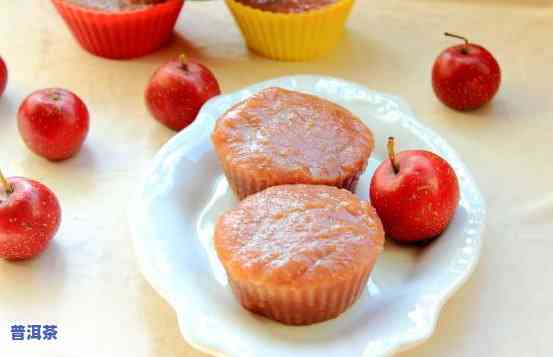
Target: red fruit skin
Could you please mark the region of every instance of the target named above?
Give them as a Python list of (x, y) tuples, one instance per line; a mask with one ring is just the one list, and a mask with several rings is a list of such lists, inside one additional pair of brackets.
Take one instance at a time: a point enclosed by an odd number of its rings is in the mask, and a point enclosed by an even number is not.
[(4, 93), (7, 83), (8, 76), (8, 72), (7, 67), (1, 56), (0, 58), (0, 97)]
[(18, 112), (18, 126), (21, 137), (29, 149), (35, 153), (49, 160), (56, 161), (70, 158), (78, 152), (85, 140), (89, 130), (89, 115), (86, 106), (80, 98), (70, 91), (57, 88), (50, 88), (34, 92), (23, 101)]
[(453, 217), (459, 202), (459, 187), (457, 178), (453, 169), (444, 159), (430, 152), (421, 150), (403, 151), (397, 155), (400, 169), (398, 174), (395, 173), (389, 159), (383, 162), (377, 169), (371, 181), (370, 188), (370, 194), (371, 202), (382, 221), (387, 235), (397, 241), (405, 243), (423, 241), (436, 237), (444, 231)]
[(43, 252), (58, 230), (61, 220), (61, 210), (58, 200), (52, 191), (42, 184), (36, 181), (19, 177), (14, 177), (8, 179), (14, 190), (6, 199), (0, 197), (0, 257), (9, 260), (19, 260), (32, 258)]
[(148, 109), (155, 119), (171, 129), (179, 132), (193, 122), (204, 103), (211, 98), (220, 94), (220, 87), (215, 77), (210, 70), (201, 64), (191, 60), (184, 66), (180, 61), (174, 60), (160, 67), (152, 76), (145, 92), (145, 98)]
[(462, 44), (445, 49), (435, 61), (432, 72), (432, 81), (434, 92), (441, 102), (453, 109), (460, 110), (470, 110), (478, 108), (490, 101), (498, 91), (501, 81), (501, 71), (498, 62), (488, 50), (476, 44)]

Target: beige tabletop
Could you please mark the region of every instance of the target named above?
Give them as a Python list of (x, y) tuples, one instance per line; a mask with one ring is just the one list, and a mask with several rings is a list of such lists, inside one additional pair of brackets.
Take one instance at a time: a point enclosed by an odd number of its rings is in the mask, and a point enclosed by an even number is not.
[[(223, 90), (229, 92), (258, 81), (282, 75), (302, 73), (326, 74), (356, 81), (371, 88), (400, 95), (408, 101), (421, 120), (444, 136), (458, 151), (472, 171), (488, 202), (489, 218), (481, 262), (471, 279), (445, 306), (433, 338), (401, 356), (550, 356), (553, 351), (553, 176), (553, 46), (553, 2), (549, 0), (358, 0), (340, 48), (326, 58), (310, 63), (278, 63), (248, 53), (236, 27), (222, 1), (187, 3), (178, 24), (176, 37), (168, 47), (155, 54), (132, 61), (110, 61), (92, 56), (78, 48), (48, 0), (0, 0), (0, 52), (11, 70), (7, 92), (0, 100), (0, 165), (6, 173), (39, 179), (58, 193), (64, 211), (60, 233), (46, 253), (33, 261), (17, 264), (0, 262), (0, 356), (103, 357), (166, 357), (201, 356), (181, 339), (173, 311), (140, 275), (130, 242), (126, 213), (129, 197), (150, 158), (174, 133), (152, 121), (143, 103), (143, 90), (153, 69), (183, 51), (207, 64), (218, 77)], [(91, 131), (83, 151), (74, 159), (61, 163), (51, 163), (33, 155), (23, 146), (16, 129), (16, 112), (21, 99), (35, 89), (57, 85), (75, 91), (86, 101), (91, 113)], [(492, 105), (468, 114), (453, 112), (436, 101), (430, 85), (430, 67), (438, 51), (455, 42), (442, 36), (444, 30), (461, 33), (493, 50), (501, 65), (504, 73), (501, 91)], [(58, 324), (58, 341), (11, 342), (11, 324)]]

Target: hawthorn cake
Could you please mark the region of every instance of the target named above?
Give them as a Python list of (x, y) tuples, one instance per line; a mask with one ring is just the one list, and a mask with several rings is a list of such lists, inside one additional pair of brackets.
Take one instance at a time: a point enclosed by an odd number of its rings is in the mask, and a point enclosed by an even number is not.
[(226, 270), (233, 293), (244, 308), (285, 324), (298, 325), (307, 325), (335, 318), (351, 306), (358, 298), (366, 285), (370, 273), (383, 247), (384, 233), (380, 219), (368, 202), (361, 201), (349, 191), (330, 186), (297, 184), (272, 187), (244, 199), (235, 207), (220, 217), (215, 228), (214, 243), (218, 256)]
[(372, 133), (362, 121), (346, 109), (327, 100), (311, 95), (279, 88), (268, 88), (237, 104), (218, 119), (211, 137), (219, 159), (232, 189), (240, 199), (269, 187), (286, 184), (316, 184), (334, 186), (354, 191), (359, 178), (365, 169), (374, 145)]

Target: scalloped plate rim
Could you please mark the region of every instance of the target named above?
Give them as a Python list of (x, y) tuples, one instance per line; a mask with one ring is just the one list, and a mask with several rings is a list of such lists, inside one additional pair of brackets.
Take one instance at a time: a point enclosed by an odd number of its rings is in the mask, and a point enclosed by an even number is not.
[[(470, 183), (473, 195), (480, 207), (481, 218), (477, 224), (477, 244), (471, 261), (466, 265), (466, 270), (459, 274), (442, 293), (437, 302), (431, 306), (425, 304), (426, 310), (431, 312), (431, 321), (424, 326), (424, 331), (415, 338), (401, 340), (395, 345), (386, 347), (380, 351), (382, 356), (391, 356), (414, 347), (428, 340), (436, 330), (436, 325), (442, 309), (445, 304), (466, 282), (475, 270), (481, 255), (482, 245), (482, 236), (485, 230), (487, 211), (485, 201), (475, 181), (456, 151), (439, 135), (435, 131), (418, 121), (410, 108), (402, 98), (395, 95), (372, 90), (360, 84), (346, 80), (328, 76), (312, 75), (307, 74), (280, 77), (263, 81), (232, 92), (212, 98), (203, 107), (198, 117), (211, 106), (216, 104), (221, 99), (238, 96), (246, 92), (269, 86), (274, 86), (286, 81), (295, 80), (328, 81), (343, 86), (354, 88), (361, 91), (377, 95), (390, 101), (397, 105), (399, 110), (407, 114), (405, 119), (413, 128), (424, 131), (428, 137), (437, 140), (441, 149), (447, 150), (449, 155), (453, 156), (461, 167), (466, 181)], [(140, 216), (141, 188), (145, 185), (146, 177), (173, 151), (177, 149), (184, 136), (190, 136), (204, 125), (201, 121), (197, 120), (186, 129), (172, 137), (155, 155), (138, 187), (139, 188), (130, 201), (128, 217), (132, 242), (139, 265), (139, 269), (153, 289), (175, 310), (177, 317), (180, 331), (186, 342), (196, 349), (204, 353), (218, 357), (227, 356), (222, 352), (211, 349), (195, 339), (188, 329), (193, 328), (192, 324), (186, 324), (186, 318), (180, 312), (169, 291), (159, 283), (153, 267), (149, 263), (139, 238), (140, 234), (137, 229), (136, 218)], [(370, 357), (366, 352), (362, 357)]]

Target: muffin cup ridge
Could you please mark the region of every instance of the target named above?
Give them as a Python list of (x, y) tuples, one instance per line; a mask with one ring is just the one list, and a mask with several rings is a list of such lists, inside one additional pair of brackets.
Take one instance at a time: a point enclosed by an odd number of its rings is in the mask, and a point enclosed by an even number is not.
[(309, 289), (296, 289), (292, 287), (266, 288), (247, 281), (235, 281), (229, 274), (229, 283), (236, 298), (244, 308), (251, 311), (288, 325), (308, 325), (336, 318), (354, 304), (360, 297), (367, 282), (374, 265), (368, 265), (349, 279), (337, 282), (328, 286), (321, 286)]
[(252, 194), (262, 191), (269, 187), (288, 184), (315, 184), (333, 186), (345, 189), (353, 193), (355, 192), (359, 179), (366, 167), (365, 163), (363, 169), (351, 175), (340, 177), (333, 181), (318, 181), (313, 180), (309, 182), (305, 182), (296, 180), (292, 177), (285, 181), (276, 177), (268, 176), (264, 178), (260, 178), (236, 167), (229, 165), (222, 160), (220, 162), (230, 187), (237, 197), (241, 200)]
[(64, 0), (51, 0), (60, 15), (81, 47), (93, 54), (102, 57), (114, 59), (127, 59), (145, 55), (158, 49), (168, 42), (171, 37), (177, 19), (184, 4), (184, 0), (169, 0), (164, 3), (148, 6), (143, 9), (110, 12), (87, 8)]

